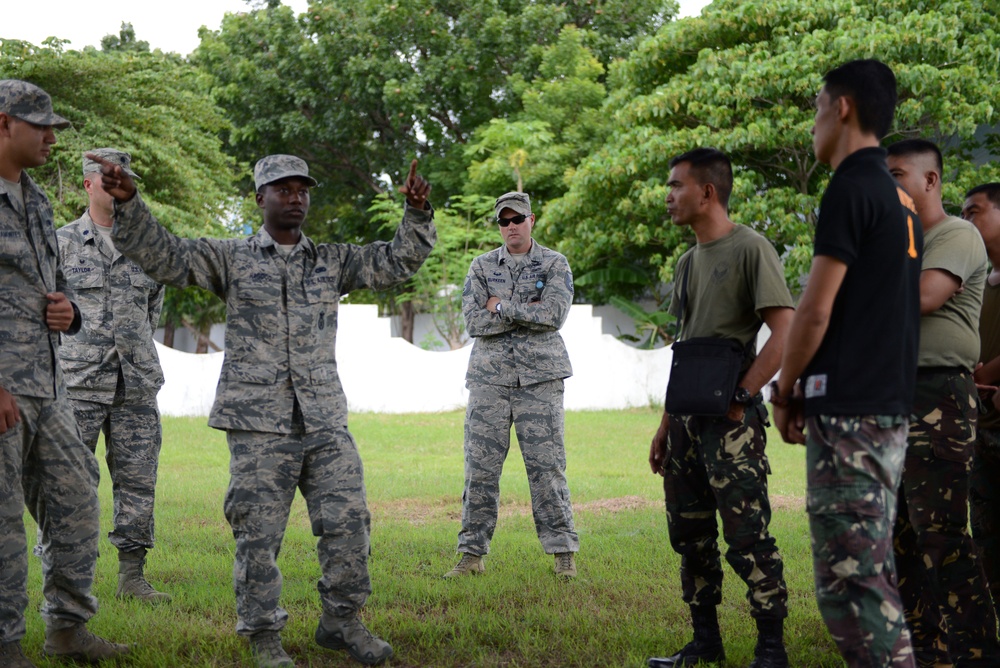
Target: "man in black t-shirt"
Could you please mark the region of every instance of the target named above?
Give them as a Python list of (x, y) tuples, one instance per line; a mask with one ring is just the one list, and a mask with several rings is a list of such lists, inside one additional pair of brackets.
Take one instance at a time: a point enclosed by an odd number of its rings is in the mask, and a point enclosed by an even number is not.
[(811, 272), (787, 338), (780, 377), (772, 386), (775, 422), (785, 441), (807, 444), (807, 508), (809, 512), (818, 607), (848, 666), (916, 666), (896, 582), (892, 553), (892, 535), (916, 373), (919, 324), (919, 284), (922, 229), (911, 198), (898, 187), (886, 168), (886, 152), (878, 146), (892, 123), (896, 98), (896, 77), (886, 65), (876, 60), (852, 61), (827, 73), (816, 103), (813, 144), (817, 159), (835, 169), (820, 206)]

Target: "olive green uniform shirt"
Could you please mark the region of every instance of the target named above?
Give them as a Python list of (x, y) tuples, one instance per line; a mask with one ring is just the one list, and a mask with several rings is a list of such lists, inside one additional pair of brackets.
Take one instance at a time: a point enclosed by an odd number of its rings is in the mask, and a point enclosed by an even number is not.
[[(775, 249), (766, 238), (746, 226), (736, 225), (732, 232), (722, 238), (696, 246), (683, 254), (677, 264), (670, 312), (680, 319), (680, 299), (684, 274), (689, 264), (686, 310), (679, 335), (681, 340), (702, 337), (726, 338), (738, 341), (745, 346), (754, 341), (763, 321), (762, 310), (772, 307), (793, 307), (793, 301), (784, 278), (783, 268)], [(750, 355), (755, 358), (755, 348)]]
[[(987, 280), (983, 294), (983, 303), (979, 320), (980, 352), (979, 361), (985, 364), (1000, 355), (1000, 285), (990, 285)], [(1000, 430), (1000, 412), (994, 409), (991, 401), (985, 401), (986, 412), (980, 416), (978, 426), (982, 429)]]
[(958, 367), (972, 372), (980, 352), (979, 330), (978, 326), (985, 282), (990, 269), (987, 255), (981, 236), (971, 223), (950, 215), (925, 233), (921, 271), (939, 269), (951, 274), (960, 280), (963, 290), (950, 297), (938, 310), (921, 316), (918, 367)]

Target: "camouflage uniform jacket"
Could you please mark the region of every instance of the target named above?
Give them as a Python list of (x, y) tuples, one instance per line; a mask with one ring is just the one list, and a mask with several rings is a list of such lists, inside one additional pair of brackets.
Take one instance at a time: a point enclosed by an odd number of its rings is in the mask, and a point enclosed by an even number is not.
[(58, 230), (60, 259), (67, 282), (74, 290), (77, 304), (83, 316), (83, 327), (77, 335), (65, 338), (59, 354), (70, 398), (109, 405), (114, 401), (120, 367), (124, 382), (125, 400), (129, 402), (156, 395), (164, 380), (153, 340), (163, 301), (164, 288), (143, 273), (135, 263), (113, 250), (97, 230), (88, 211), (81, 218)]
[[(53, 399), (64, 384), (57, 359), (61, 334), (49, 330), (45, 321), (48, 292), (62, 292), (72, 299), (59, 264), (58, 245), (49, 199), (23, 170), (21, 180), (27, 224), (20, 203), (12, 200), (4, 189), (0, 188), (0, 386), (15, 395)], [(80, 325), (77, 317), (68, 333), (73, 333)]]
[(226, 302), (227, 318), (224, 362), (209, 425), (214, 428), (291, 434), (294, 409), (297, 403), (307, 432), (347, 426), (347, 402), (337, 371), (335, 354), (339, 296), (359, 288), (386, 289), (414, 275), (437, 241), (432, 211), (407, 208), (392, 242), (375, 242), (362, 246), (347, 244), (316, 244), (304, 235), (285, 260), (271, 236), (262, 228), (255, 236), (238, 239), (181, 239), (159, 225), (138, 194), (130, 201), (117, 204), (113, 238), (115, 245), (157, 281), (179, 287), (197, 285), (214, 293)]
[[(505, 245), (474, 258), (466, 279), (463, 295), (463, 310), (467, 331), (475, 340), (466, 377), (467, 383), (481, 383), (513, 387), (566, 378), (572, 375), (572, 369), (564, 343), (558, 331), (567, 318), (574, 294), (572, 273), (565, 257), (532, 241), (532, 247), (524, 258), (520, 270), (516, 267)], [(487, 300), (494, 295), (500, 299), (501, 314), (484, 310)]]

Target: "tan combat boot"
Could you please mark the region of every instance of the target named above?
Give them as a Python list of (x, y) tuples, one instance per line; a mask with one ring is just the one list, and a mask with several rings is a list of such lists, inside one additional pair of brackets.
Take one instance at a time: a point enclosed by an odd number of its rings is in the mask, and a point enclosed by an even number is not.
[(283, 648), (279, 632), (275, 631), (261, 631), (250, 636), (251, 650), (255, 658), (257, 668), (283, 668), (294, 667), (295, 663)]
[(55, 630), (46, 629), (46, 637), (43, 650), (46, 655), (85, 661), (95, 663), (128, 654), (129, 646), (110, 642), (90, 632), (82, 622), (67, 628)]
[(445, 574), (443, 577), (450, 578), (466, 575), (477, 575), (485, 572), (485, 567), (483, 557), (464, 553), (463, 554), (458, 564)]
[(130, 551), (119, 550), (119, 572), (118, 587), (116, 593), (116, 598), (130, 598), (149, 603), (161, 603), (171, 601), (171, 595), (155, 590), (145, 578), (143, 573), (147, 550), (143, 548)]
[(571, 552), (566, 552), (562, 553), (558, 553), (554, 555), (555, 565), (555, 573), (559, 578), (567, 579), (576, 577), (577, 573), (575, 562), (575, 554)]
[(28, 659), (24, 654), (21, 647), (20, 640), (0, 643), (0, 666), (7, 668), (36, 668), (35, 664)]
[(345, 649), (354, 660), (366, 665), (378, 665), (390, 658), (393, 654), (392, 645), (372, 634), (356, 615), (344, 618), (332, 616), (324, 613), (315, 633), (315, 640), (322, 647), (334, 650)]

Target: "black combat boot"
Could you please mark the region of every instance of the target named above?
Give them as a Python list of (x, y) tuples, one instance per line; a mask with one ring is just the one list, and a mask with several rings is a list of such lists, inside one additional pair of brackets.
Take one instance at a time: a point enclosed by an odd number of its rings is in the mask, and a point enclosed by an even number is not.
[(789, 664), (783, 641), (783, 619), (756, 619), (758, 638), (754, 653), (754, 659), (749, 668), (788, 668)]
[(680, 651), (670, 657), (660, 658), (650, 658), (647, 662), (649, 668), (669, 668), (693, 666), (699, 663), (718, 663), (724, 661), (725, 655), (718, 623), (716, 606), (692, 606), (691, 610), (694, 635), (693, 641), (684, 646)]

